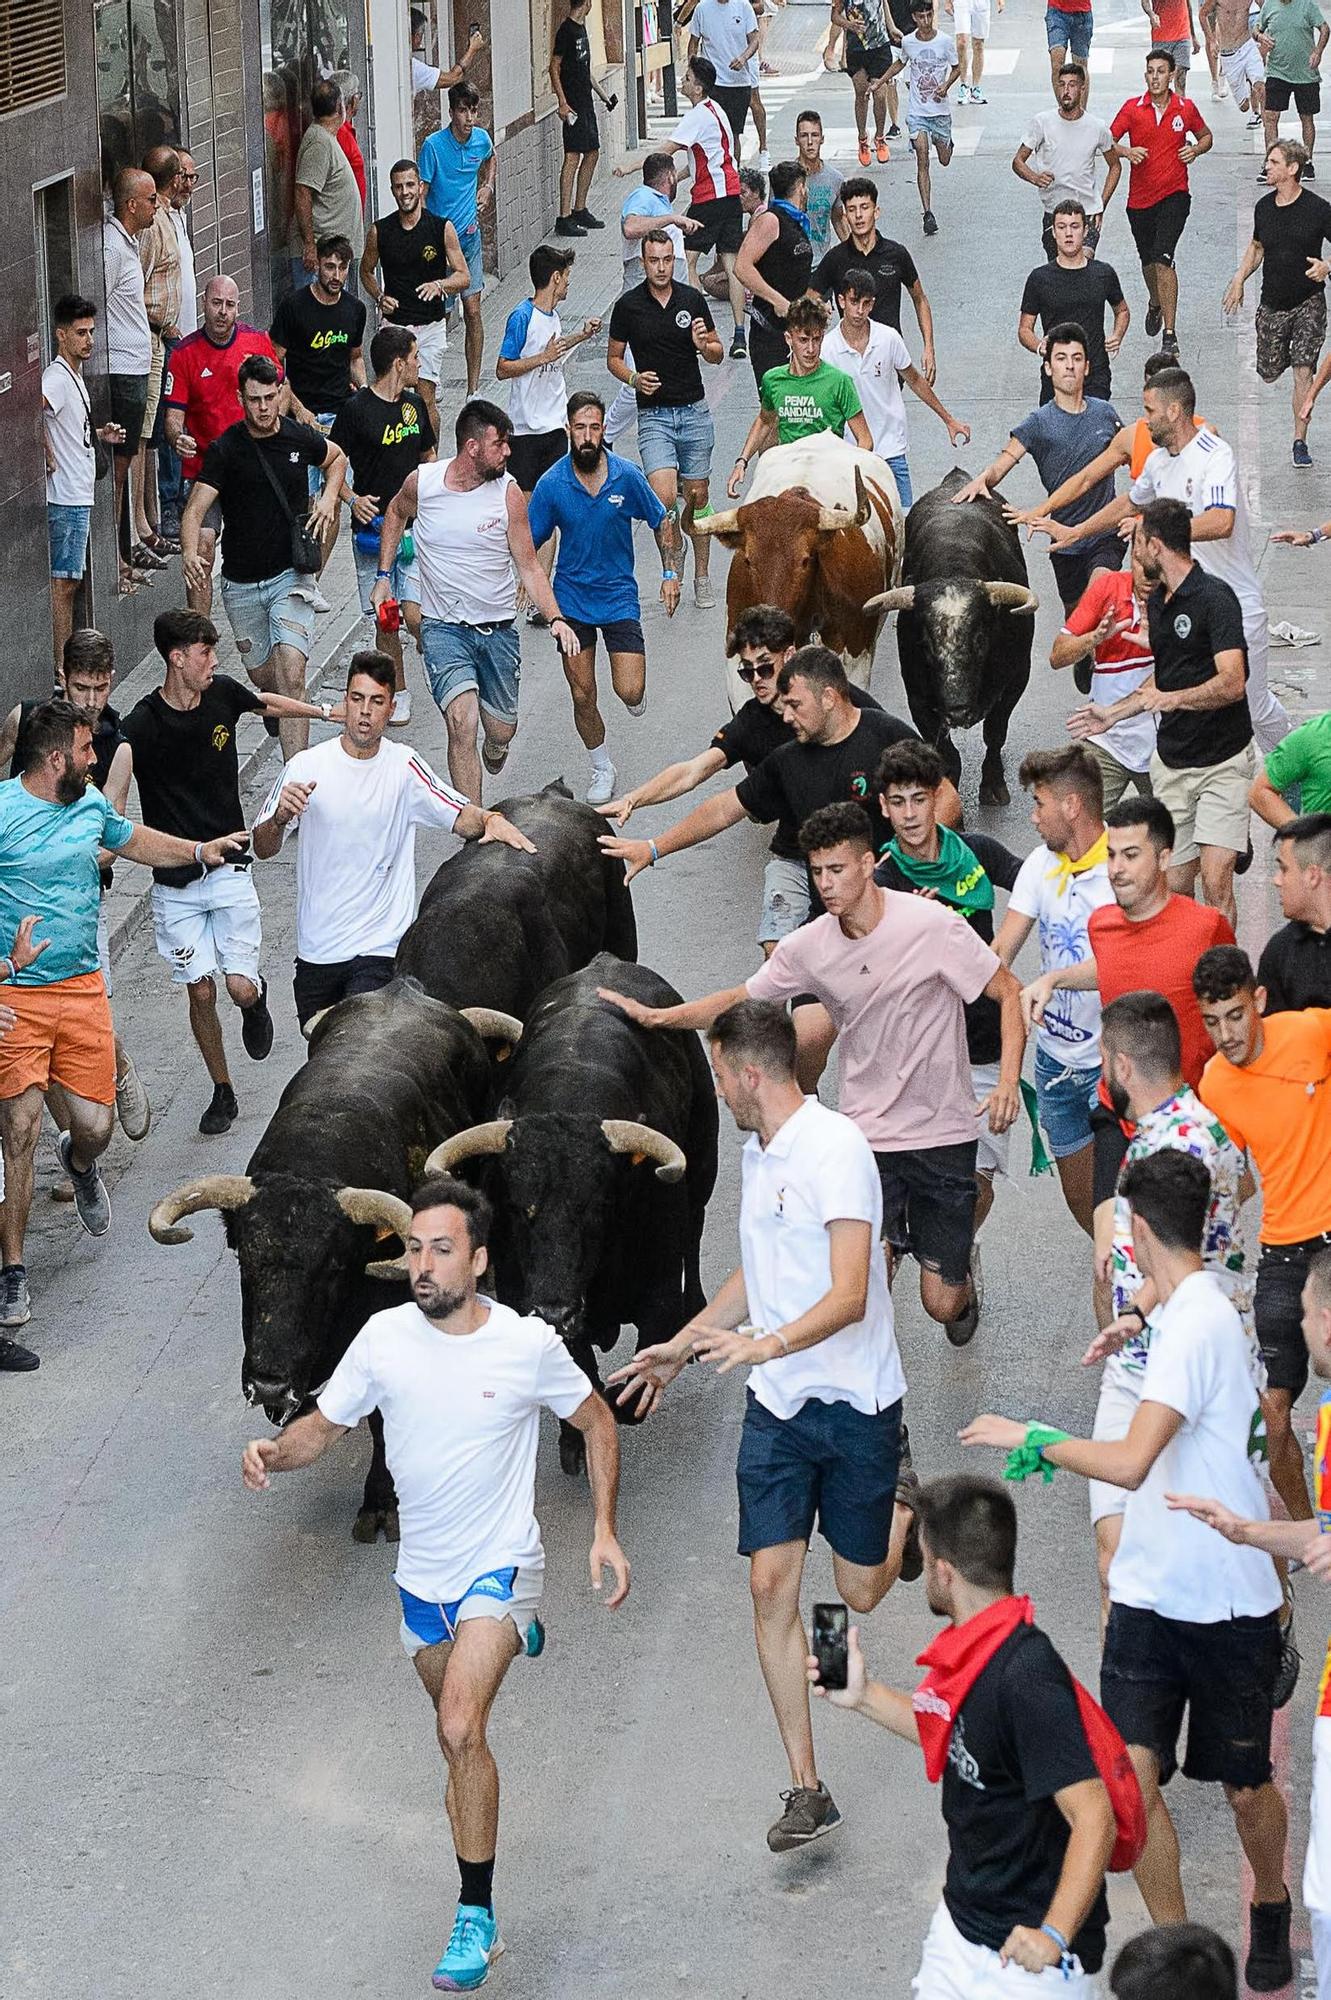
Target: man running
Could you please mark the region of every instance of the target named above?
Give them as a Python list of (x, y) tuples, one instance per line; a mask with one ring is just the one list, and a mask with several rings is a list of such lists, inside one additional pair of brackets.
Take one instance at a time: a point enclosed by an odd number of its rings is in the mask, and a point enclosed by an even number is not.
[(1128, 569), (1097, 568), (1078, 603), (1068, 613), (1050, 652), (1050, 666), (1057, 671), (1073, 666), (1077, 688), (1090, 699), (1068, 715), (1068, 735), (1083, 742), (1100, 768), (1106, 810), (1116, 804), (1131, 786), (1143, 793), (1151, 792), (1150, 765), (1156, 747), (1157, 717), (1149, 712), (1112, 723), (1105, 720), (1106, 711), (1119, 699), (1138, 690), (1154, 673), (1146, 608), (1151, 589), (1135, 539)]
[(418, 343), (420, 389), (433, 427), (437, 428), (436, 389), (441, 376), (450, 301), (471, 286), (470, 274), (453, 222), (433, 214), (425, 207), (422, 183), (414, 160), (398, 160), (390, 170), (390, 189), (396, 209), (370, 223), (360, 264), (361, 290), (376, 305), (387, 323), (412, 330)]
[(872, 180), (848, 179), (841, 188), (842, 199), (849, 235), (829, 250), (815, 269), (813, 285), (825, 298), (840, 299), (850, 269), (869, 269), (877, 286), (872, 316), (876, 323), (901, 331), (902, 290), (909, 294), (918, 324), (921, 344), (921, 371), (931, 386), (937, 377), (932, 309), (910, 252), (901, 244), (880, 234), (878, 227), (878, 192)]
[(1237, 111), (1247, 115), (1246, 122), (1250, 130), (1262, 127), (1266, 100), (1266, 71), (1261, 51), (1252, 33), (1253, 11), (1246, 0), (1202, 0), (1198, 19), (1205, 30), (1214, 21), (1221, 72), (1231, 90)]
[(1212, 147), (1214, 138), (1193, 101), (1178, 95), (1174, 85), (1175, 59), (1168, 49), (1152, 48), (1145, 61), (1146, 91), (1122, 105), (1110, 127), (1121, 153), (1131, 164), (1127, 205), (1128, 220), (1139, 255), (1150, 302), (1143, 327), (1148, 338), (1160, 337), (1163, 351), (1178, 357), (1177, 320), (1178, 280), (1174, 254), (1190, 213), (1189, 165)]
[(903, 383), (943, 421), (954, 450), (970, 441), (970, 427), (954, 418), (938, 398), (925, 375), (912, 364), (904, 339), (895, 329), (878, 324), (873, 317), (878, 282), (868, 269), (848, 269), (838, 301), (841, 313), (840, 323), (831, 329), (823, 343), (823, 360), (847, 373), (855, 384), (872, 438), (872, 450), (888, 464), (896, 483), (903, 513), (909, 511), (913, 497), (907, 450), (906, 414), (900, 387)]
[(814, 255), (811, 223), (806, 211), (809, 182), (800, 162), (781, 161), (771, 171), (767, 206), (750, 221), (735, 266), (735, 276), (750, 294), (749, 360), (759, 389), (765, 373), (786, 363), (788, 320), (791, 305), (810, 289)]
[(797, 157), (806, 179), (806, 208), (810, 229), (810, 238), (815, 258), (823, 257), (835, 242), (845, 241), (848, 226), (845, 217), (842, 194), (845, 178), (840, 169), (823, 160), (824, 130), (821, 116), (816, 110), (806, 109), (797, 114), (795, 130)]
[[(688, 234), (685, 246), (689, 287), (696, 289), (699, 257), (712, 250), (726, 276), (734, 329), (730, 352), (732, 358), (744, 358), (747, 352), (744, 330), (745, 305), (744, 290), (735, 275), (735, 261), (742, 244), (744, 227), (736, 153), (727, 115), (713, 99), (718, 73), (704, 55), (690, 58), (680, 86), (689, 108), (661, 149), (664, 153), (682, 152), (689, 157), (692, 173), (691, 201), (686, 215), (699, 226)], [(627, 164), (617, 172), (631, 171)]]
[(463, 77), (448, 89), (448, 123), (427, 137), (420, 153), (419, 172), (427, 208), (433, 216), (453, 224), (469, 273), (469, 284), (462, 296), (468, 398), (474, 397), (479, 386), (484, 348), (484, 327), (481, 310), (485, 282), (479, 214), (493, 202), (496, 172), (494, 141), (479, 123), (481, 98), (474, 86)]
[[(1085, 386), (1086, 395), (1108, 401), (1112, 393), (1111, 360), (1117, 356), (1131, 319), (1116, 269), (1094, 253), (1088, 238), (1088, 216), (1079, 201), (1068, 196), (1057, 204), (1050, 217), (1054, 239), (1055, 257), (1036, 266), (1026, 278), (1020, 305), (1017, 339), (1024, 348), (1043, 359), (1049, 331), (1057, 324), (1075, 323), (1086, 333), (1088, 369)], [(1040, 403), (1051, 401), (1054, 392), (1051, 378), (1041, 369)], [(1105, 333), (1106, 315), (1112, 315), (1111, 329)]]
[(1253, 215), (1252, 236), (1221, 305), (1226, 315), (1239, 312), (1248, 278), (1261, 268), (1262, 280), (1255, 327), (1256, 367), (1263, 382), (1274, 383), (1288, 369), (1291, 373), (1293, 420), (1292, 464), (1298, 469), (1310, 469), (1313, 463), (1307, 443), (1314, 376), (1326, 335), (1327, 315), (1325, 283), (1330, 267), (1323, 253), (1331, 233), (1331, 204), (1301, 185), (1309, 156), (1296, 142), (1276, 139), (1267, 146), (1263, 176), (1271, 191), (1258, 202)]
[[(985, 45), (990, 33), (992, 12), (989, 0), (947, 0), (946, 13), (952, 23), (961, 71), (958, 98), (960, 104), (983, 105), (987, 99), (981, 87), (984, 68)], [(995, 0), (1000, 15), (1004, 12), (1005, 0)]]
[(359, 651), (348, 663), (342, 733), (292, 759), (280, 772), (253, 825), (253, 852), (260, 861), (274, 857), (297, 828), (295, 1004), (301, 1030), (315, 1014), (350, 996), (377, 990), (393, 979), (396, 948), (416, 911), (415, 828), (422, 825), (452, 832), (464, 841), (495, 842), (533, 853), (533, 843), (495, 810), (484, 812), (444, 786), (424, 760), (408, 746), (385, 740), (393, 698), (393, 665), (381, 652)]
[[(1105, 213), (1121, 176), (1122, 164), (1108, 124), (1096, 114), (1088, 114), (1086, 100), (1088, 78), (1083, 64), (1065, 61), (1054, 78), (1056, 109), (1039, 111), (1032, 120), (1012, 161), (1013, 172), (1038, 190), (1043, 206), (1042, 240), (1047, 260), (1056, 255), (1052, 216), (1059, 203), (1070, 199), (1081, 203), (1087, 217), (1086, 243), (1093, 255), (1098, 246)], [(1097, 186), (1098, 159), (1107, 162), (1103, 188)]]
[(482, 1985), (503, 1947), (494, 1913), (493, 1884), (498, 1828), (498, 1771), (485, 1735), (489, 1714), (510, 1665), (518, 1655), (539, 1656), (546, 1636), (539, 1616), (545, 1557), (533, 1504), (541, 1409), (547, 1408), (584, 1434), (594, 1521), (590, 1560), (592, 1586), (600, 1592), (604, 1568), (615, 1578), (605, 1606), (616, 1610), (628, 1595), (631, 1570), (615, 1533), (620, 1456), (615, 1421), (554, 1330), (538, 1319), (521, 1317), (477, 1290), (488, 1267), (489, 1204), (479, 1192), (446, 1176), (433, 1176), (416, 1188), (406, 1250), (413, 1302), (370, 1316), (310, 1410), (273, 1438), (253, 1439), (242, 1454), (243, 1483), (253, 1492), (268, 1489), (274, 1474), (308, 1466), (374, 1409), (382, 1413), (387, 1461), (397, 1493), (402, 1529), (395, 1575), (401, 1607), (400, 1638), (434, 1707), (438, 1739), (448, 1771), (446, 1800), (462, 1884), (457, 1916), (432, 1980), (443, 1991), (468, 1991)]
[(892, 78), (902, 70), (908, 71), (907, 129), (916, 155), (918, 189), (923, 213), (922, 224), (925, 235), (937, 234), (938, 224), (932, 209), (929, 150), (933, 145), (940, 168), (947, 168), (953, 156), (952, 118), (947, 107), (948, 92), (962, 74), (956, 45), (950, 36), (940, 34), (935, 24), (935, 0), (911, 0), (914, 31), (901, 39), (901, 53), (887, 73)]
[[(888, 104), (888, 78), (894, 71), (893, 47), (886, 0), (833, 0), (831, 19), (833, 30), (845, 29), (845, 66), (852, 82), (859, 165), (867, 169), (873, 156), (880, 165), (890, 162), (890, 150), (887, 142)], [(872, 157), (868, 136), (868, 107), (872, 95), (876, 138)]]
[(775, 442), (782, 445), (825, 432), (848, 437), (862, 450), (873, 451), (873, 441), (852, 376), (824, 359), (822, 351), (829, 313), (822, 300), (804, 295), (791, 303), (786, 319), (787, 365), (770, 369), (761, 379), (759, 408), (726, 486), (729, 498), (737, 499), (753, 459)]
[(655, 536), (662, 565), (660, 600), (670, 618), (679, 604), (682, 539), (676, 517), (664, 507), (638, 467), (604, 448), (605, 405), (594, 391), (579, 391), (566, 402), (568, 453), (538, 480), (528, 509), (532, 540), (538, 547), (559, 531), (559, 551), (556, 584), (564, 615), (578, 638), (578, 651), (562, 656), (578, 733), (591, 758), (591, 777), (585, 796), (588, 803), (601, 807), (615, 795), (616, 773), (605, 746), (606, 729), (597, 704), (596, 647), (598, 633), (608, 654), (613, 689), (631, 716), (641, 716), (646, 707), (646, 658), (640, 606), (634, 569), (633, 523), (644, 520)]

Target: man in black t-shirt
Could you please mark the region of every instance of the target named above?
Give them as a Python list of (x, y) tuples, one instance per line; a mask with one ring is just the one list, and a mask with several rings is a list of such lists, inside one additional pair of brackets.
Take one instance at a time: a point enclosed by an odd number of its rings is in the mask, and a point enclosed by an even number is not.
[(1012, 1496), (995, 1482), (959, 1475), (923, 1485), (916, 1499), (928, 1607), (950, 1625), (920, 1658), (931, 1672), (914, 1695), (869, 1680), (856, 1629), (849, 1632), (846, 1688), (838, 1693), (821, 1687), (817, 1658), (808, 1658), (809, 1681), (835, 1706), (855, 1710), (924, 1751), (927, 1775), (940, 1782), (950, 1854), (942, 1896), (928, 1934), (913, 1990), (920, 2000), (987, 1999), (1013, 1988), (1014, 1965), (1071, 2000), (1090, 2000), (1104, 1955), (1108, 1911), (1103, 1878), (1117, 1839), (1114, 1809), (1088, 1745), (1071, 1676), (1049, 1639), (1033, 1622), (1030, 1600), (1013, 1596), (1017, 1527)]
[(1264, 1016), (1314, 1007), (1331, 1009), (1331, 813), (1311, 813), (1282, 825), (1275, 834), (1276, 884), (1286, 924), (1267, 940), (1258, 965), (1257, 984), (1265, 990)]
[[(367, 314), (365, 305), (345, 291), (353, 253), (351, 244), (344, 235), (322, 236), (317, 245), (317, 268), (314, 281), (287, 294), (278, 307), (269, 333), (279, 365), (284, 368), (293, 393), (314, 417), (319, 428), (328, 434), (336, 417), (354, 391), (365, 386), (365, 370), (362, 351)], [(335, 547), (340, 509), (324, 549), (325, 565)], [(309, 495), (312, 499), (320, 487), (316, 469), (310, 469)], [(332, 607), (315, 588), (315, 611), (329, 611)]]
[[(686, 527), (707, 505), (714, 427), (703, 393), (700, 360), (719, 365), (724, 351), (707, 301), (698, 289), (674, 282), (674, 248), (665, 229), (651, 230), (641, 241), (645, 282), (624, 292), (611, 310), (607, 356), (609, 372), (637, 393), (639, 460), (653, 490), (671, 515), (678, 514), (681, 488), (684, 501), (681, 523)], [(715, 608), (715, 596), (709, 580), (710, 536), (693, 534), (695, 604), (700, 609)], [(633, 365), (624, 358), (631, 347)]]
[(587, 207), (587, 200), (599, 153), (599, 137), (593, 97), (594, 89), (587, 23), (591, 0), (570, 0), (569, 13), (555, 33), (549, 76), (559, 104), (564, 154), (560, 177), (559, 202), (555, 233), (561, 236), (580, 236), (605, 226)]
[(425, 207), (423, 189), (416, 163), (408, 158), (395, 163), (390, 172), (390, 189), (397, 209), (371, 223), (360, 265), (361, 289), (376, 305), (387, 323), (409, 327), (417, 336), (421, 391), (433, 426), (437, 429), (436, 386), (442, 374), (442, 358), (446, 348), (446, 323), (452, 297), (465, 294), (472, 279), (452, 221), (432, 215)]
[[(1056, 256), (1033, 269), (1026, 280), (1021, 301), (1018, 334), (1019, 343), (1043, 360), (1046, 336), (1053, 326), (1073, 321), (1085, 332), (1087, 357), (1086, 395), (1109, 401), (1111, 393), (1111, 357), (1117, 355), (1131, 318), (1116, 270), (1092, 254), (1087, 246), (1087, 214), (1082, 204), (1070, 198), (1060, 202), (1050, 215)], [(1050, 375), (1041, 367), (1040, 403), (1051, 401), (1054, 391)], [(1105, 313), (1113, 313), (1112, 331), (1105, 336)]]
[[(343, 407), (332, 427), (331, 441), (346, 454), (352, 478), (342, 491), (352, 511), (354, 556), (362, 613), (374, 618), (372, 594), (376, 582), (383, 515), (409, 474), (436, 457), (436, 432), (418, 383), (419, 345), (415, 332), (406, 326), (383, 326), (370, 343), (370, 359), (374, 380)], [(415, 561), (403, 562), (400, 550), (389, 579), (389, 595), (399, 604), (403, 621), (419, 648), (421, 623), (421, 583)], [(406, 688), (400, 632), (379, 626), (374, 645), (395, 663), (395, 688), (390, 725), (403, 726), (411, 720), (410, 695)]]
[(1236, 923), (1233, 881), (1237, 857), (1246, 851), (1249, 835), (1249, 792), (1254, 772), (1253, 729), (1246, 696), (1248, 657), (1240, 601), (1228, 583), (1204, 570), (1191, 556), (1191, 515), (1184, 501), (1164, 497), (1148, 503), (1141, 513), (1136, 544), (1146, 578), (1154, 585), (1147, 607), (1153, 674), (1134, 691), (1102, 711), (1106, 725), (1146, 712), (1159, 717), (1156, 747), (1150, 766), (1152, 789), (1172, 815), (1176, 831), (1169, 881), (1172, 893), (1191, 895), (1200, 874), (1203, 899)]
[(842, 206), (850, 234), (844, 243), (834, 244), (819, 263), (813, 275), (813, 288), (838, 302), (847, 272), (867, 268), (875, 276), (877, 290), (871, 318), (900, 332), (902, 289), (909, 293), (918, 323), (922, 345), (920, 369), (932, 387), (936, 374), (932, 310), (911, 254), (902, 244), (878, 234), (878, 195), (874, 183), (866, 177), (846, 179), (841, 188)]
[[(278, 369), (266, 356), (251, 356), (240, 367), (237, 378), (245, 416), (210, 445), (182, 516), (182, 563), (187, 584), (198, 584), (207, 572), (199, 553), (199, 533), (211, 505), (218, 503), (225, 532), (222, 566), (222, 599), (246, 672), (258, 688), (297, 698), (303, 693), (318, 594), (316, 576), (294, 568), (293, 525), (302, 516), (315, 539), (326, 541), (338, 513), (346, 456), (318, 430), (280, 415)], [(289, 711), (278, 727), (284, 758), (307, 746), (309, 729)], [(312, 502), (308, 501), (308, 467), (322, 468), (323, 489)]]
[[(750, 773), (770, 755), (793, 739), (777, 689), (779, 674), (795, 651), (795, 627), (788, 615), (772, 605), (757, 605), (740, 615), (733, 630), (739, 676), (754, 692), (715, 733), (708, 748), (689, 759), (672, 763), (648, 781), (597, 810), (622, 827), (636, 808), (668, 801), (695, 789), (718, 771), (742, 763)], [(798, 826), (785, 815), (778, 821), (764, 875), (764, 899), (757, 940), (768, 957), (781, 937), (805, 922), (809, 913), (809, 876), (799, 844)], [(881, 705), (867, 692), (850, 685), (848, 698), (857, 709), (878, 709)]]
[(1261, 266), (1262, 282), (1255, 329), (1257, 370), (1263, 381), (1274, 382), (1289, 368), (1293, 370), (1294, 466), (1307, 469), (1312, 463), (1306, 440), (1314, 392), (1313, 379), (1327, 331), (1326, 280), (1329, 268), (1322, 251), (1331, 234), (1331, 204), (1301, 185), (1309, 154), (1296, 142), (1276, 139), (1266, 149), (1265, 178), (1273, 191), (1258, 201), (1254, 210), (1252, 239), (1223, 300), (1223, 311), (1233, 315), (1240, 308), (1247, 279)]
[[(240, 716), (254, 711), (277, 717), (334, 719), (334, 709), (270, 693), (256, 694), (241, 683), (216, 673), (217, 628), (203, 613), (177, 609), (157, 616), (153, 640), (167, 667), (162, 687), (143, 697), (123, 720), (123, 733), (131, 746), (144, 826), (202, 843), (235, 833), (245, 825), (239, 790), (236, 726)], [(230, 998), (242, 1012), (242, 1036), (248, 1055), (261, 1061), (272, 1049), (273, 1027), (259, 966), (261, 918), (248, 860), (206, 868), (196, 847), (194, 864), (154, 868), (152, 905), (157, 952), (172, 967), (173, 983), (187, 987), (191, 1028), (215, 1089), (198, 1129), (209, 1136), (226, 1131), (239, 1113), (223, 1043), (214, 976), (220, 969)]]

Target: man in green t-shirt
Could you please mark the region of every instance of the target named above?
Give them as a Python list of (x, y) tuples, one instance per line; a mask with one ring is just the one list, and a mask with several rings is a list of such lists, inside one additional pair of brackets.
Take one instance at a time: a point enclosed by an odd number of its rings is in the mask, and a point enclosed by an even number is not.
[(823, 361), (821, 349), (829, 321), (828, 307), (819, 299), (807, 294), (793, 301), (786, 316), (785, 329), (790, 358), (788, 365), (767, 371), (760, 384), (760, 406), (727, 484), (728, 497), (737, 500), (751, 460), (773, 443), (787, 444), (823, 432), (849, 436), (860, 449), (872, 450), (872, 437), (854, 380), (848, 373)]
[[(1330, 33), (1316, 0), (1264, 0), (1256, 28), (1256, 42), (1265, 63), (1267, 77), (1263, 116), (1267, 150), (1277, 139), (1280, 115), (1288, 110), (1292, 97), (1301, 122), (1303, 143), (1311, 155), (1315, 142), (1315, 115), (1320, 109), (1320, 62)], [(1308, 181), (1315, 177), (1310, 159), (1301, 179)]]
[[(1250, 806), (1267, 824), (1278, 828), (1303, 815), (1331, 812), (1331, 712), (1325, 712), (1294, 729), (1267, 756), (1250, 789)], [(1301, 789), (1298, 813), (1283, 795), (1296, 785)]]

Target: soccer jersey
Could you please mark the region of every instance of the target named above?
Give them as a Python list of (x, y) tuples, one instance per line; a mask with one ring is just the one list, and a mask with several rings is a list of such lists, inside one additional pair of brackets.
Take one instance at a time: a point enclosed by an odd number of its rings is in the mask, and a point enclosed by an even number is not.
[[(1313, 1465), (1313, 1502), (1318, 1525), (1322, 1533), (1331, 1533), (1331, 1388), (1321, 1398), (1317, 1411)], [(1318, 1717), (1331, 1716), (1331, 1639), (1329, 1639), (1319, 1687), (1317, 1713)]]
[(219, 345), (202, 329), (180, 342), (171, 352), (162, 392), (168, 405), (183, 412), (185, 429), (199, 447), (197, 455), (182, 460), (182, 472), (187, 481), (199, 478), (204, 454), (210, 445), (243, 416), (237, 377), (241, 362), (255, 354), (276, 360), (274, 346), (267, 332), (239, 323), (226, 343)]

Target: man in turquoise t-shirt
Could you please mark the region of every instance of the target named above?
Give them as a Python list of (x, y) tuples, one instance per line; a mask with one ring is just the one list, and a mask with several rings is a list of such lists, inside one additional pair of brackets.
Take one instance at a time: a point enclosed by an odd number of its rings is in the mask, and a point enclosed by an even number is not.
[(849, 374), (823, 361), (821, 350), (828, 322), (828, 310), (821, 300), (807, 294), (793, 301), (786, 316), (785, 328), (790, 357), (788, 365), (766, 371), (760, 383), (760, 406), (727, 484), (729, 498), (737, 499), (751, 460), (774, 441), (782, 445), (824, 432), (848, 436), (861, 450), (872, 451), (872, 438), (855, 383)]
[(1325, 712), (1294, 729), (1267, 756), (1250, 789), (1250, 806), (1267, 824), (1278, 828), (1299, 816), (1283, 794), (1298, 785), (1301, 814), (1331, 813), (1331, 712)]
[[(1268, 149), (1277, 138), (1280, 116), (1289, 109), (1291, 98), (1300, 117), (1302, 142), (1311, 154), (1315, 143), (1315, 116), (1320, 109), (1320, 64), (1330, 31), (1315, 0), (1264, 0), (1257, 25), (1256, 41), (1265, 63), (1267, 79), (1263, 114), (1265, 144)], [(1304, 182), (1315, 178), (1311, 159), (1301, 175)]]
[(468, 397), (475, 396), (479, 388), (484, 342), (481, 302), (484, 286), (479, 213), (493, 198), (495, 179), (495, 149), (490, 135), (477, 124), (480, 102), (478, 91), (464, 79), (448, 89), (449, 117), (447, 125), (427, 138), (420, 153), (419, 174), (424, 187), (426, 208), (430, 213), (453, 223), (470, 272), (470, 285), (462, 300), (464, 320)]

